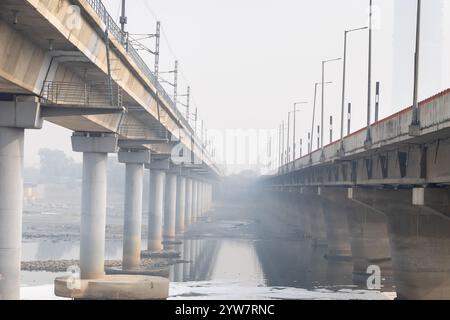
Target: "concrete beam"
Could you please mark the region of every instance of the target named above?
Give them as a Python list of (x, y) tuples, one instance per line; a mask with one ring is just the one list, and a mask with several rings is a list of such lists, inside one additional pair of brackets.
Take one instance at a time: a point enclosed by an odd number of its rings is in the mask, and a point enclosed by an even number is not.
[(115, 134), (95, 134), (80, 132), (75, 132), (72, 136), (72, 147), (74, 152), (93, 153), (116, 153), (119, 151), (118, 146), (118, 136)]
[(154, 159), (154, 155), (152, 155), (152, 160), (150, 164), (146, 164), (146, 169), (155, 170), (161, 170), (166, 171), (170, 169), (170, 161), (167, 157), (167, 159), (160, 159), (156, 160)]
[(38, 99), (33, 97), (33, 99), (23, 97), (19, 97), (16, 101), (0, 101), (0, 127), (9, 127), (31, 129), (41, 129), (43, 124), (43, 120), (40, 115), (41, 109), (40, 111), (41, 106), (37, 100)]

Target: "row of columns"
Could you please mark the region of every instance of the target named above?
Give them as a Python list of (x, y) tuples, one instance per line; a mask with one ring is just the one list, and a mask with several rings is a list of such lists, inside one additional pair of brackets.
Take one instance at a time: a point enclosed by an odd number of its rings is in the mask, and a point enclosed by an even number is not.
[(316, 187), (283, 187), (277, 191), (281, 213), (286, 211), (286, 216), (306, 216), (306, 219), (299, 219), (299, 226), (305, 234), (313, 239), (314, 243), (327, 245), (327, 259), (340, 261), (349, 258), (353, 260), (353, 274), (355, 283), (365, 284), (369, 277), (368, 268), (376, 265), (381, 271), (381, 276), (389, 281), (392, 277), (399, 299), (448, 299), (450, 295), (450, 220), (447, 215), (450, 190), (443, 188), (425, 188), (417, 187), (409, 189), (350, 188)]
[[(192, 176), (181, 168), (171, 168), (169, 159), (151, 161), (150, 151), (138, 150), (119, 150), (119, 162), (126, 164), (124, 215), (123, 250), (123, 271), (135, 271), (140, 269), (141, 259), (141, 238), (144, 168), (150, 169), (150, 186), (148, 224), (147, 251), (156, 252), (163, 250), (163, 241), (174, 241), (177, 234), (184, 232), (185, 228), (196, 222), (210, 209), (212, 192), (211, 185)], [(72, 138), (73, 151), (83, 152), (83, 174), (81, 230), (80, 265), (82, 279), (97, 279), (104, 277), (104, 259), (106, 216), (106, 173), (107, 153), (117, 152), (117, 135), (95, 135), (83, 133), (75, 133)]]
[[(136, 150), (119, 150), (119, 162), (126, 164), (123, 247), (123, 271), (132, 271), (140, 269), (142, 214), (144, 167), (150, 168), (150, 184), (147, 250), (153, 252), (163, 250), (163, 241), (174, 241), (177, 234), (182, 233), (190, 224), (194, 223), (209, 210), (211, 190), (211, 186), (205, 182), (194, 178), (180, 168), (170, 168), (169, 159), (151, 161), (150, 151)], [(74, 151), (83, 152), (83, 181), (81, 231), (80, 266), (82, 279), (96, 279), (104, 276), (104, 257), (106, 217), (106, 165), (108, 152), (114, 152), (117, 147), (117, 137), (113, 135), (107, 135), (95, 136), (75, 133), (72, 138)]]
[[(123, 247), (123, 269), (134, 270), (140, 268), (142, 213), (144, 168), (150, 168), (150, 198), (148, 232), (148, 251), (161, 251), (163, 236), (173, 238), (207, 212), (211, 203), (211, 185), (186, 171), (176, 172), (169, 167), (169, 159), (165, 159), (166, 165), (159, 168), (152, 165), (150, 152), (142, 150), (118, 150), (119, 143), (117, 134), (93, 133), (74, 133), (72, 137), (72, 146), (74, 151), (83, 153), (83, 165), (80, 246), (80, 279), (102, 279), (105, 275), (104, 265), (107, 192), (107, 165), (108, 153), (119, 153), (119, 161), (126, 165)], [(19, 96), (13, 101), (0, 101), (0, 283), (0, 299), (20, 299), (21, 244), (22, 240), (24, 139), (25, 129), (42, 129), (43, 120), (40, 116), (40, 103), (35, 97)]]

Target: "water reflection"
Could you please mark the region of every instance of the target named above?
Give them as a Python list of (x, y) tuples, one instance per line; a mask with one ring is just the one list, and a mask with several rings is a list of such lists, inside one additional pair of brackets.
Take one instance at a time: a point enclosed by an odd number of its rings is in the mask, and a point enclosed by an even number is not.
[[(39, 241), (27, 241), (22, 244), (22, 261), (34, 261), (57, 260), (75, 260), (79, 259), (79, 241), (61, 241), (41, 240)], [(118, 240), (108, 240), (105, 244), (105, 260), (118, 260), (122, 259), (122, 241)]]
[(326, 248), (322, 247), (314, 247), (310, 241), (259, 240), (255, 241), (250, 240), (218, 239), (184, 239), (182, 244), (175, 247), (181, 254), (181, 262), (171, 267), (171, 281), (176, 282), (209, 281), (236, 281), (257, 286), (276, 287), (293, 287), (311, 290), (321, 287), (352, 287), (352, 277), (353, 265), (351, 261), (330, 261), (325, 258)]

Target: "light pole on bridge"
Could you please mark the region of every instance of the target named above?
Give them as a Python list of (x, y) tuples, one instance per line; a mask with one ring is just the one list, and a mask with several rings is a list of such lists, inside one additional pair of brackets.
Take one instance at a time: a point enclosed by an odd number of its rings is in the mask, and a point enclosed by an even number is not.
[(346, 76), (347, 54), (347, 38), (348, 34), (354, 32), (364, 30), (369, 28), (367, 27), (359, 27), (361, 28), (356, 28), (344, 31), (344, 42), (343, 63), (343, 73), (342, 92), (342, 96), (341, 117), (341, 125), (340, 140), (341, 138), (340, 146), (339, 155), (343, 156), (345, 151), (344, 150), (343, 140), (344, 134), (344, 122), (345, 102), (346, 80)]
[(309, 103), (307, 102), (295, 102), (293, 111), (288, 112), (293, 114), (293, 154), (292, 161), (295, 161), (296, 153), (296, 113), (300, 111), (300, 110), (297, 109), (297, 105), (303, 105)]
[(322, 89), (321, 87), (322, 92), (321, 111), (321, 150), (322, 148), (321, 160), (322, 162), (325, 158), (324, 151), (324, 142), (323, 144), (324, 138), (324, 104), (325, 88), (324, 90), (325, 84), (325, 67), (326, 63), (337, 61), (341, 60), (343, 58), (334, 58), (336, 59), (331, 59), (322, 61), (322, 79), (321, 84), (322, 82)]
[[(312, 154), (314, 137), (314, 133), (315, 127), (314, 129), (315, 121), (315, 116), (317, 97), (317, 87), (320, 85), (322, 85), (322, 83), (317, 82), (314, 87), (315, 87), (314, 91), (313, 106), (312, 119), (311, 136), (310, 138), (311, 142), (310, 147), (308, 151), (310, 154), (310, 155)], [(333, 82), (326, 82), (323, 84), (330, 84)]]
[(371, 129), (371, 93), (372, 71), (372, 28), (373, 0), (370, 0), (369, 5), (369, 38), (368, 69), (368, 84), (367, 107), (367, 128), (366, 139), (364, 143), (365, 149), (369, 149), (372, 144)]
[(420, 135), (420, 113), (418, 100), (419, 78), (419, 73), (420, 51), (420, 42), (421, 20), (421, 0), (417, 0), (417, 10), (416, 33), (415, 55), (414, 70), (414, 78), (413, 107), (412, 122), (409, 128), (409, 134), (412, 136), (416, 136)]

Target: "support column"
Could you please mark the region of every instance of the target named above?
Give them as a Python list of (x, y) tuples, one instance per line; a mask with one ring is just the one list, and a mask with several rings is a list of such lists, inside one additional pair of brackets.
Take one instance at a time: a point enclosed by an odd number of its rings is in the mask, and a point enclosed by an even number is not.
[(328, 245), (325, 219), (323, 210), (322, 201), (319, 196), (319, 188), (315, 187), (308, 188), (304, 187), (301, 196), (303, 200), (302, 202), (303, 204), (302, 206), (306, 212), (309, 217), (310, 225), (310, 232), (314, 247), (315, 246), (326, 246)]
[(176, 235), (176, 214), (177, 192), (177, 176), (173, 173), (167, 173), (166, 177), (165, 198), (164, 222), (163, 229), (163, 237), (165, 241), (169, 239), (169, 241), (174, 239)]
[(319, 188), (319, 194), (321, 198), (325, 220), (327, 236), (328, 251), (327, 258), (350, 259), (351, 255), (352, 255), (351, 248), (350, 238), (347, 219), (348, 204), (342, 202), (347, 196), (347, 189), (339, 188)]
[(192, 217), (191, 221), (192, 223), (196, 223), (198, 218), (198, 181), (194, 180), (192, 180), (193, 185), (192, 186)]
[(202, 190), (201, 192), (202, 183), (203, 182), (199, 181), (197, 183), (197, 212), (196, 214), (197, 218), (197, 222), (202, 216)]
[(148, 221), (148, 233), (147, 250), (150, 252), (158, 252), (162, 250), (162, 236), (164, 205), (164, 195), (166, 176), (166, 172), (163, 170), (150, 168), (150, 197)]
[(203, 188), (203, 203), (204, 213), (205, 215), (208, 211), (207, 204), (207, 185), (208, 184), (204, 183)]
[(176, 213), (176, 233), (180, 233), (184, 232), (185, 228), (186, 203), (186, 179), (185, 177), (180, 175), (177, 179), (177, 190)]
[(133, 152), (121, 151), (118, 156), (119, 162), (126, 164), (125, 194), (124, 215), (123, 248), (123, 257), (122, 270), (140, 270), (141, 257), (141, 239), (142, 217), (143, 186), (144, 168), (144, 164), (150, 163), (150, 151), (135, 151)]
[(82, 206), (80, 238), (80, 263), (81, 279), (101, 279), (105, 276), (104, 267), (105, 237), (106, 219), (107, 177), (107, 163), (108, 153), (117, 152), (117, 135), (79, 133), (75, 133), (72, 137), (72, 147), (75, 152), (83, 152)]
[(185, 201), (186, 199), (185, 206), (185, 228), (189, 227), (191, 225), (192, 219), (192, 193), (193, 183), (192, 179), (188, 178), (186, 178), (186, 194)]
[(11, 299), (20, 299), (20, 294), (21, 245), (22, 235), (23, 171), (24, 143), (24, 129), (0, 127), (0, 276), (0, 300)]
[(21, 241), (22, 235), (23, 193), (23, 168), (24, 146), (24, 129), (41, 129), (43, 120), (40, 116), (40, 105), (36, 97), (22, 96), (17, 96), (14, 101), (0, 101), (0, 108), (0, 300), (15, 300), (20, 298)]
[(388, 229), (394, 274), (394, 280), (398, 299), (450, 299), (450, 228), (449, 209), (450, 190), (446, 188), (416, 188), (414, 189), (387, 190), (367, 189), (356, 189), (353, 193), (353, 198), (386, 214), (388, 223)]
[(369, 276), (367, 272), (369, 266), (374, 265), (380, 267), (384, 287), (388, 286), (392, 284), (393, 279), (391, 258), (386, 216), (382, 212), (375, 210), (356, 201), (353, 201), (353, 187), (348, 190), (348, 199), (353, 202), (347, 213), (348, 225), (350, 234), (353, 264), (353, 279), (355, 284), (365, 285)]
[(202, 218), (205, 214), (205, 184), (203, 181), (200, 185), (200, 215)]

